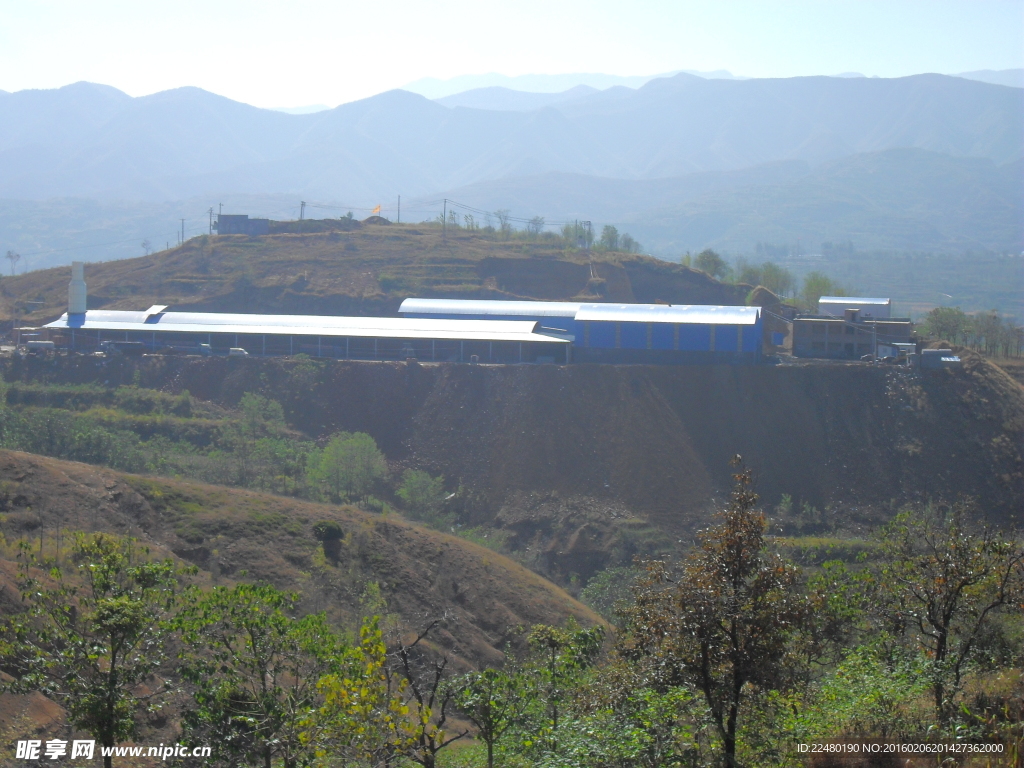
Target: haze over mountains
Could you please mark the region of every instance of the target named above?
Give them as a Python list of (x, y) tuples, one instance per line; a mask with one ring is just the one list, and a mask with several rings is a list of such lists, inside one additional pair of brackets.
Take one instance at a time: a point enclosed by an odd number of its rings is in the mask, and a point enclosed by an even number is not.
[[(395, 200), (420, 201), (403, 218), (425, 219), (426, 203), (444, 195), (486, 210), (509, 208), (518, 216), (544, 215), (549, 222), (575, 218), (625, 225), (655, 254), (673, 255), (707, 246), (750, 252), (757, 241), (853, 240), (858, 248), (1018, 252), (1024, 247), (1021, 159), (1024, 155), (1024, 89), (935, 74), (889, 79), (852, 76), (722, 80), (681, 73), (650, 80), (637, 88), (617, 85), (601, 90), (583, 84), (554, 94), (488, 86), (432, 100), (407, 91), (392, 91), (314, 114), (290, 114), (248, 106), (192, 87), (133, 98), (111, 87), (81, 82), (55, 90), (0, 93), (0, 198), (18, 201), (19, 216), (0, 215), (0, 245), (37, 252), (100, 241), (113, 232), (133, 235), (145, 209), (166, 209), (170, 201), (202, 201), (199, 211), (238, 194), (277, 205), (288, 197), (335, 204), (334, 215)], [(102, 231), (76, 224), (73, 233), (56, 231), (55, 198), (76, 222), (76, 201), (87, 200), (91, 206), (124, 203)], [(33, 266), (66, 261), (75, 255), (40, 254)], [(979, 78), (1013, 80), (1009, 73), (966, 73)], [(128, 252), (104, 251), (103, 258), (138, 254), (137, 243)], [(24, 224), (47, 221), (43, 229)]]
[(555, 171), (628, 179), (663, 178), (704, 171), (728, 171), (781, 160), (799, 160), (816, 164), (861, 152), (911, 147), (959, 157), (987, 158), (998, 164), (1020, 159), (1024, 145), (1024, 90), (930, 74), (892, 80), (820, 77), (746, 81), (710, 80), (682, 74), (652, 81), (637, 90), (615, 87), (544, 108), (521, 112), (450, 108), (408, 92), (394, 91), (311, 115), (290, 115), (252, 107), (194, 88), (183, 88), (134, 99), (112, 88), (81, 83), (54, 91), (28, 91), (0, 96), (0, 196), (19, 199), (77, 196), (156, 200), (233, 191), (252, 193), (292, 192), (335, 199), (392, 198), (395, 194), (420, 195), (487, 180)]

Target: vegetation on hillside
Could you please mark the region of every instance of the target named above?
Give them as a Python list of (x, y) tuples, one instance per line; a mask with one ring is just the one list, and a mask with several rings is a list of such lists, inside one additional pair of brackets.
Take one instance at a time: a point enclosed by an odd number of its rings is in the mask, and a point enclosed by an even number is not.
[(186, 391), (176, 396), (136, 386), (6, 384), (0, 378), (0, 447), (104, 466), (127, 472), (146, 473), (264, 491), (319, 502), (356, 504), (375, 512), (399, 509), (410, 518), (440, 530), (455, 532), (492, 549), (503, 550), (506, 536), (487, 527), (462, 527), (447, 506), (445, 479), (414, 468), (393, 472), (371, 435), (340, 431), (316, 441), (287, 427), (280, 402), (246, 391), (235, 410), (195, 399)]
[[(12, 676), (11, 691), (46, 690), (63, 697), (75, 728), (106, 743), (130, 738), (143, 710), (182, 696), (181, 740), (213, 747), (212, 766), (519, 766), (523, 768), (659, 768), (667, 766), (798, 766), (805, 760), (798, 743), (948, 743), (968, 765), (1014, 765), (1024, 744), (1024, 686), (1019, 679), (1024, 635), (1024, 541), (974, 524), (965, 506), (908, 508), (876, 533), (871, 557), (803, 569), (781, 556), (751, 487), (751, 474), (740, 467), (728, 505), (681, 560), (642, 562), (628, 600), (620, 605), (616, 629), (539, 625), (524, 630), (526, 643), (496, 666), (467, 674), (451, 667), (441, 634), (458, 630), (430, 617), (412, 634), (389, 631), (379, 617), (380, 601), (369, 599), (358, 631), (338, 631), (319, 613), (301, 613), (296, 597), (264, 584), (201, 588), (171, 562), (157, 560), (129, 540), (102, 535), (80, 536), (68, 550), (45, 557), (22, 545), (20, 580), (27, 610), (3, 621), (0, 666)], [(115, 653), (123, 638), (179, 650), (173, 663), (155, 654), (135, 676), (115, 677), (111, 667), (70, 651), (56, 637), (85, 637), (99, 655)], [(118, 707), (93, 706), (110, 698)]]
[(939, 307), (926, 314), (919, 325), (920, 332), (937, 341), (945, 341), (964, 346), (993, 357), (1020, 357), (1024, 351), (1024, 326), (1017, 325), (1013, 320), (1003, 318), (996, 311), (967, 314), (959, 308)]

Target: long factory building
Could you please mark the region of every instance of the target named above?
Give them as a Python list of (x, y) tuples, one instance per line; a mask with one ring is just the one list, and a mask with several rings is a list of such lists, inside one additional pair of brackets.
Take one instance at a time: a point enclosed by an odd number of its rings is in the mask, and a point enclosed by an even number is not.
[(189, 312), (170, 311), (160, 304), (143, 311), (87, 310), (83, 266), (75, 263), (69, 288), (69, 312), (45, 327), (56, 345), (81, 352), (99, 349), (104, 341), (134, 344), (149, 351), (176, 350), (227, 354), (231, 349), (258, 356), (306, 354), (312, 356), (338, 359), (502, 363), (665, 363), (756, 362), (761, 356), (761, 310), (757, 307), (691, 305), (684, 306), (566, 302), (423, 299), (405, 299), (396, 318)]

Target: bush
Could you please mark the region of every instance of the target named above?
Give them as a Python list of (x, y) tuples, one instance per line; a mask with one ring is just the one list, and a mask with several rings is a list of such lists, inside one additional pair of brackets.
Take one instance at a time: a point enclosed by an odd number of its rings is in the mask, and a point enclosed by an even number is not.
[(339, 432), (333, 437), (324, 449), (316, 451), (310, 456), (307, 468), (307, 476), (310, 486), (321, 499), (337, 503), (352, 500), (366, 495), (387, 476), (387, 463), (372, 437), (364, 433)]
[(398, 497), (403, 500), (410, 515), (437, 527), (450, 526), (453, 520), (451, 515), (443, 515), (442, 510), (445, 498), (443, 477), (432, 477), (426, 471), (408, 469), (403, 473), (402, 482), (397, 492)]

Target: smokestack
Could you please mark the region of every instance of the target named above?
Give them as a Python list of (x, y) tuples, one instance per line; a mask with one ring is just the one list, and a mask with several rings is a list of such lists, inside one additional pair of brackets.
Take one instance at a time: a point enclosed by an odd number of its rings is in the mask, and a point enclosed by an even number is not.
[(80, 261), (76, 261), (72, 263), (72, 275), (68, 290), (68, 315), (85, 313), (86, 309), (87, 295), (87, 289), (84, 277), (84, 263)]

